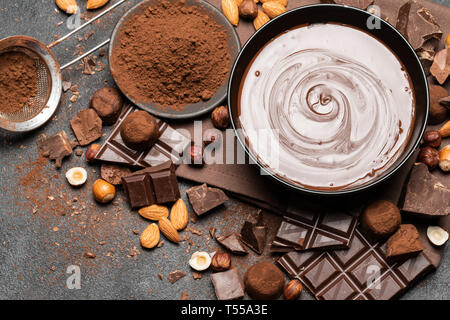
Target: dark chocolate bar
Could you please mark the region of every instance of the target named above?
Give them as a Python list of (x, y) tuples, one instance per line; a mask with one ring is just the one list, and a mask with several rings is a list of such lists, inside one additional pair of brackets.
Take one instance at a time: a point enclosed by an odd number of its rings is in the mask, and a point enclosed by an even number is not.
[(151, 167), (169, 161), (176, 163), (180, 162), (186, 149), (190, 146), (191, 142), (189, 138), (186, 137), (171, 127), (166, 123), (155, 117), (160, 129), (160, 136), (155, 145), (148, 149), (143, 151), (136, 151), (127, 147), (122, 140), (120, 133), (120, 128), (125, 118), (131, 113), (140, 110), (132, 105), (127, 105), (123, 110), (110, 134), (95, 157), (96, 160), (120, 164), (124, 164), (136, 167)]
[(347, 250), (341, 250), (322, 252), (315, 251), (301, 252), (291, 251), (278, 260), (278, 264), (293, 278), (299, 279), (317, 299), (326, 300), (387, 300), (398, 296), (417, 278), (435, 268), (427, 255), (423, 252), (416, 256), (401, 263), (387, 263), (386, 258), (386, 245), (379, 243), (372, 243), (357, 229), (351, 247)]
[(311, 249), (344, 249), (349, 247), (357, 224), (357, 214), (349, 214), (339, 211), (326, 211), (291, 209), (288, 210), (289, 217), (286, 216), (282, 222), (270, 248), (271, 252), (289, 252), (293, 250), (301, 251)]
[(156, 201), (151, 182), (149, 175), (144, 174), (134, 175), (122, 177), (122, 184), (127, 195), (129, 203), (132, 209), (136, 209), (154, 204)]

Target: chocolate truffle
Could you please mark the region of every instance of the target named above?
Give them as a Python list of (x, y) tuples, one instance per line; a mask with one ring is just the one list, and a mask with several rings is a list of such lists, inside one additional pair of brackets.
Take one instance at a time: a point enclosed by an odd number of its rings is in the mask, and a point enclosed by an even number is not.
[(362, 214), (361, 221), (362, 226), (371, 238), (380, 239), (386, 238), (392, 234), (397, 230), (401, 223), (401, 217), (400, 212), (397, 206), (391, 202), (383, 200), (379, 200), (369, 205)]
[(123, 98), (120, 92), (116, 88), (110, 87), (106, 87), (100, 89), (92, 96), (90, 104), (91, 106), (97, 113), (102, 120), (104, 125), (112, 125), (115, 123), (119, 116), (123, 106)]
[(149, 148), (156, 142), (159, 137), (159, 127), (154, 117), (148, 113), (144, 111), (136, 111), (128, 116), (123, 122), (121, 127), (120, 132), (122, 139), (126, 146), (132, 149), (137, 150), (143, 150)]
[(415, 226), (410, 224), (404, 224), (399, 227), (396, 233), (391, 236), (388, 240), (386, 246), (386, 256), (389, 261), (397, 261), (407, 259), (421, 252), (424, 248), (422, 242), (421, 242), (419, 233)]
[(284, 289), (284, 276), (281, 270), (271, 262), (261, 262), (250, 267), (245, 274), (244, 281), (245, 287), (247, 292), (252, 299), (259, 300), (273, 300), (279, 298)]

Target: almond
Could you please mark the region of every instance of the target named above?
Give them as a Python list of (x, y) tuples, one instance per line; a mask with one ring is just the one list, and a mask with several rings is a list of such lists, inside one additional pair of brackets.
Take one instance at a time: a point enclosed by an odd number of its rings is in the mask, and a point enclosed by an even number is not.
[(288, 0), (261, 0), (261, 3), (272, 2), (277, 2), (284, 6), (285, 7), (287, 6)]
[(222, 0), (222, 1), (221, 5), (223, 14), (224, 14), (231, 23), (235, 26), (237, 26), (239, 22), (239, 16), (238, 5), (236, 1), (234, 0)]
[(78, 11), (78, 7), (76, 1), (74, 0), (56, 0), (56, 4), (60, 9), (68, 14), (74, 14)]
[(171, 210), (170, 217), (170, 222), (171, 220), (173, 226), (178, 230), (182, 230), (187, 226), (188, 222), (188, 213), (187, 208), (185, 202), (181, 199), (180, 199), (176, 201)]
[(256, 30), (257, 30), (270, 20), (270, 19), (263, 11), (259, 10), (258, 11), (257, 17), (253, 20), (253, 24)]
[(107, 4), (110, 1), (108, 0), (88, 0), (87, 3), (87, 8), (88, 10), (92, 10), (100, 8)]
[(153, 248), (159, 243), (160, 237), (160, 232), (158, 226), (154, 223), (152, 223), (145, 229), (141, 235), (140, 239), (141, 245), (145, 248), (149, 248), (149, 249)]
[(286, 8), (281, 4), (278, 2), (271, 1), (267, 2), (264, 2), (262, 6), (264, 11), (267, 15), (270, 18), (274, 18), (283, 13), (286, 12)]
[(150, 220), (157, 221), (163, 218), (167, 218), (169, 215), (169, 211), (167, 207), (158, 205), (153, 205), (146, 207), (142, 208), (138, 211), (141, 216), (145, 218)]
[(171, 222), (166, 218), (163, 218), (158, 221), (160, 231), (162, 232), (167, 239), (175, 243), (179, 243), (180, 241), (180, 237), (177, 231)]
[(450, 121), (447, 121), (439, 130), (439, 132), (442, 138), (445, 138), (450, 136)]

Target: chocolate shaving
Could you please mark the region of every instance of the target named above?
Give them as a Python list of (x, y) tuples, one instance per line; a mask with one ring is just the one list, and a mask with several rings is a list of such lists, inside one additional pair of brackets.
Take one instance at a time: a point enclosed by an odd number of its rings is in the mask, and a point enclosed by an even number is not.
[(62, 161), (64, 157), (72, 155), (72, 147), (65, 132), (61, 131), (51, 137), (38, 140), (37, 144), (40, 151), (43, 156), (47, 157), (51, 160), (56, 160), (56, 167), (59, 168), (62, 166)]
[(179, 270), (175, 270), (171, 272), (170, 273), (168, 277), (168, 281), (172, 284), (176, 282), (185, 276), (186, 276), (186, 273)]

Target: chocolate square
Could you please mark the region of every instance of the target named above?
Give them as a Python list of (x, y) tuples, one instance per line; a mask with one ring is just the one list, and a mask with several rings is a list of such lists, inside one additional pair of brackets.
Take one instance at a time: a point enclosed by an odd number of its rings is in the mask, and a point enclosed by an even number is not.
[(150, 177), (145, 174), (140, 175), (135, 175), (127, 176), (122, 178), (122, 184), (128, 197), (129, 203), (132, 209), (135, 209), (154, 204), (156, 201), (152, 188)]
[(214, 288), (216, 296), (218, 300), (229, 300), (242, 299), (244, 296), (244, 289), (237, 270), (233, 268), (233, 269), (223, 272), (211, 274), (211, 278)]
[(167, 171), (163, 171), (157, 172), (150, 174), (151, 180), (157, 203), (161, 203), (174, 202), (180, 198), (180, 194), (177, 180), (174, 172), (165, 170)]

